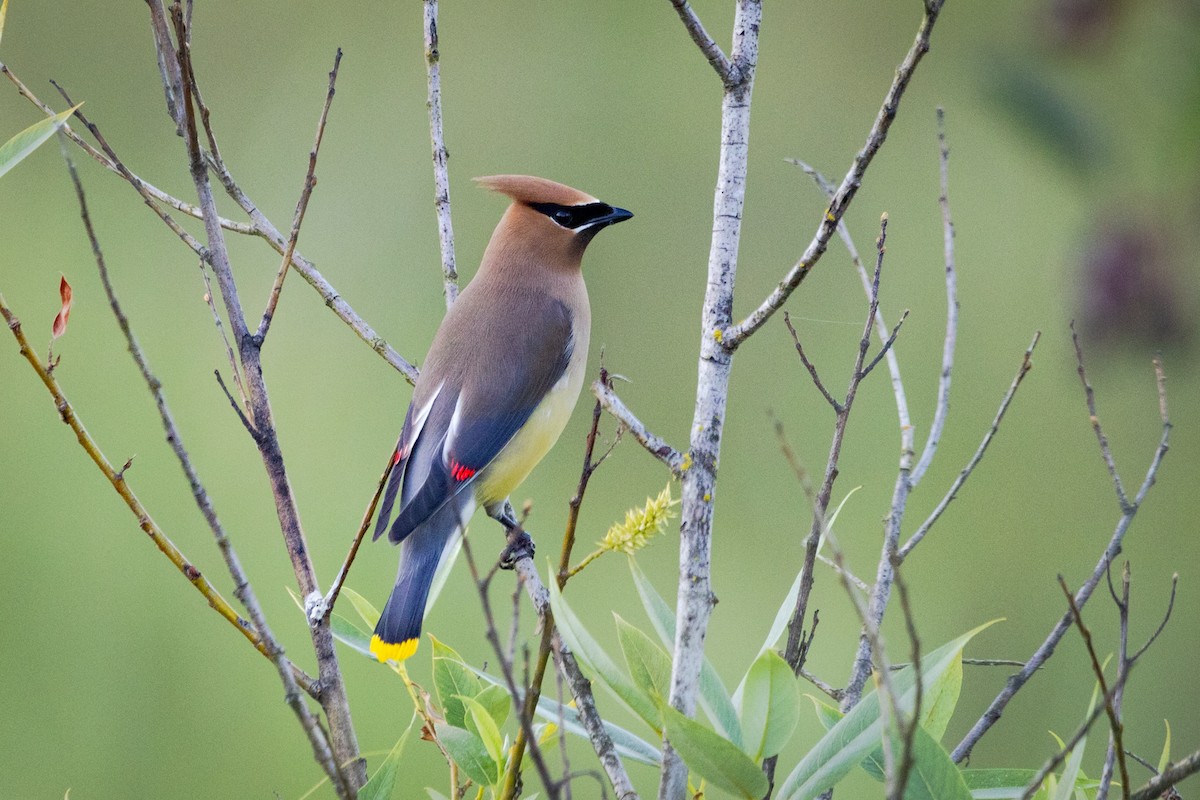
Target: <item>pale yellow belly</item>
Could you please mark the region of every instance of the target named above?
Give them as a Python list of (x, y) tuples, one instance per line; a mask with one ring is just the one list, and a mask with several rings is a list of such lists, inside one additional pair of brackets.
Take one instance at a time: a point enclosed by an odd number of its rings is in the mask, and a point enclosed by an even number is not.
[(550, 390), (526, 423), (476, 481), (476, 498), (486, 507), (504, 499), (518, 487), (556, 442), (566, 425), (577, 401), (585, 375), (588, 343), (585, 332), (583, 337), (577, 336), (574, 351), (566, 373)]

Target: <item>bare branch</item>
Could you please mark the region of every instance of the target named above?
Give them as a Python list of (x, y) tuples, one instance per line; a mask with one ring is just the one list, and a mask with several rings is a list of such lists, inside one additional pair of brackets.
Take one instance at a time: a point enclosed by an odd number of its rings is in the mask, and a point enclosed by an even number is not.
[(689, 468), (689, 457), (676, 450), (660, 437), (648, 430), (645, 426), (620, 399), (609, 384), (601, 381), (595, 381), (592, 385), (592, 392), (602, 407), (618, 420), (647, 451), (665, 464), (676, 477), (681, 477)]
[(427, 69), (429, 114), (435, 189), (435, 207), (438, 225), (445, 299), (448, 309), (457, 297), (459, 290), (455, 259), (454, 237), (451, 216), (448, 164), (449, 154), (445, 144), (442, 115), (440, 76), (440, 54), (438, 40), (438, 0), (424, 0), (424, 49)]
[(1169, 767), (1131, 795), (1130, 800), (1154, 800), (1158, 798), (1167, 796), (1167, 791), (1184, 779), (1200, 771), (1200, 751), (1196, 751), (1185, 758)]
[[(241, 617), (160, 528), (126, 482), (124, 470), (116, 471), (85, 427), (57, 381), (45, 367), (25, 337), (20, 321), (13, 313), (0, 294), (0, 314), (17, 341), (20, 353), (30, 364), (49, 392), (61, 418), (71, 428), (82, 447), (137, 519), (139, 526), (156, 546), (204, 598), (210, 607), (224, 618), (249, 641), (264, 656), (270, 657), (264, 644), (252, 622)], [(309, 694), (316, 692), (315, 681), (297, 669), (295, 674), (298, 684)]]
[(841, 413), (842, 406), (829, 392), (821, 380), (816, 368), (808, 358), (787, 312), (783, 315), (785, 324), (793, 340), (796, 351), (802, 363), (810, 374), (814, 384), (836, 413)]
[(925, 14), (913, 44), (898, 68), (864, 146), (857, 155), (824, 214), (815, 236), (797, 263), (788, 271), (775, 290), (745, 319), (723, 330), (723, 345), (730, 350), (735, 349), (766, 322), (784, 303), (816, 264), (827, 247), (829, 241), (860, 186), (867, 168), (882, 145), (897, 113), (900, 101), (917, 66), (929, 47), (930, 36), (943, 4), (943, 0), (931, 0), (925, 4)]
[[(1021, 671), (1010, 677), (1005, 687), (992, 702), (985, 712), (951, 754), (952, 760), (960, 762), (969, 757), (972, 749), (982, 736), (998, 721), (1006, 706), (1040, 666), (1053, 655), (1055, 648), (1071, 624), (1071, 614), (1067, 613), (1061, 618)], [(1091, 575), (1080, 587), (1074, 597), (1075, 606), (1082, 609), (1112, 562), (1121, 551), (1125, 536), (1137, 512), (1154, 482), (1169, 446), (1172, 423), (1164, 416), (1162, 434), (1139, 490), (1132, 503), (1125, 506), (1107, 545)], [(1162, 387), (1166, 383), (1161, 377), (1161, 366), (1156, 363), (1157, 384)], [(1160, 395), (1160, 409), (1165, 409), (1165, 395)]]
[(1022, 361), (1014, 378), (1002, 400), (992, 423), (972, 457), (953, 482), (943, 498), (917, 530), (898, 551), (902, 561), (923, 538), (953, 500), (980, 462), (997, 433), (1004, 416), (1026, 374), (1032, 369), (1032, 354), (1040, 339), (1041, 332), (1037, 331), (1025, 352)]
[(284, 282), (294, 254), (300, 230), (312, 192), (316, 184), (315, 172), (318, 155), (330, 109), (335, 92), (335, 86), (343, 50), (337, 48), (333, 67), (329, 75), (329, 82), (326, 98), (318, 122), (313, 146), (310, 151), (308, 168), (301, 193), (295, 210), (286, 248), (257, 331), (255, 337), (261, 341), (265, 338), (276, 309)]
[(670, 0), (684, 25), (694, 42), (717, 73), (723, 84), (728, 85), (737, 82), (737, 78), (734, 74), (734, 67), (719, 46), (706, 31), (688, 0)]
[(940, 192), (939, 201), (943, 223), (943, 236), (947, 306), (946, 332), (943, 342), (943, 360), (939, 380), (938, 397), (933, 420), (923, 451), (909, 478), (914, 487), (918, 484), (932, 461), (941, 438), (949, 408), (949, 398), (957, 335), (959, 307), (957, 292), (956, 263), (954, 246), (955, 230), (951, 217), (948, 195), (948, 172), (949, 150), (946, 140), (944, 108), (937, 107), (937, 133), (940, 157)]
[(1071, 324), (1072, 337), (1077, 359), (1077, 371), (1084, 389), (1086, 403), (1089, 414), (1089, 420), (1097, 438), (1101, 454), (1113, 482), (1118, 501), (1122, 510), (1127, 509), (1129, 504), (1125, 490), (1114, 461), (1108, 441), (1099, 420), (1096, 407), (1094, 391), (1087, 378), (1081, 345), (1073, 320)]

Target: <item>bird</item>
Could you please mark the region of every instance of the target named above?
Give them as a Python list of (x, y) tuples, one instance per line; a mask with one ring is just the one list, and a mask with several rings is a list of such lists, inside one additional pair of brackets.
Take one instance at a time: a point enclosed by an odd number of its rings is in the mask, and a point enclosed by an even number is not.
[(559, 438), (575, 405), (584, 379), (590, 334), (590, 305), (580, 266), (583, 253), (597, 232), (634, 216), (574, 188), (547, 179), (520, 175), (499, 175), (475, 179), (478, 184), (511, 199), (486, 248), (476, 275), (447, 311), (427, 353), (400, 434), (372, 538), (377, 541), (386, 529), (390, 543), (402, 544), (397, 579), (368, 646), (379, 661), (404, 661), (417, 651), (427, 598), (437, 567), (455, 543), (478, 505), (495, 513)]

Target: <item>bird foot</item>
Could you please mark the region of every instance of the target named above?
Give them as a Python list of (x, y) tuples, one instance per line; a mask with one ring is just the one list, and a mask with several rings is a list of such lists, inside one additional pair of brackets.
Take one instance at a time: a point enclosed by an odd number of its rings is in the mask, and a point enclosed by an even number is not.
[(510, 570), (514, 569), (517, 561), (524, 557), (532, 558), (536, 549), (534, 541), (526, 531), (518, 527), (509, 531), (507, 544), (500, 554), (499, 565), (501, 569)]

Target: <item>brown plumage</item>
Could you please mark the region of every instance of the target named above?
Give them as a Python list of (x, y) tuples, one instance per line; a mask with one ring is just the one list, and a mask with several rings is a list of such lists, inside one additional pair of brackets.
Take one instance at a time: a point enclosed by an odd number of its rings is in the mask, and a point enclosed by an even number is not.
[(477, 179), (482, 186), (509, 196), (513, 201), (502, 217), (485, 252), (478, 273), (450, 309), (435, 336), (414, 393), (396, 451), (396, 461), (377, 520), (376, 539), (386, 530), (398, 495), (400, 508), (388, 531), (391, 542), (404, 542), (396, 585), (378, 623), (370, 647), (380, 660), (406, 658), (415, 652), (429, 587), (442, 554), (452, 545), (478, 503), (489, 509), (503, 502), (556, 441), (573, 409), (585, 373), (590, 327), (590, 306), (580, 267), (583, 250), (599, 230), (633, 216), (568, 186), (531, 176), (505, 175)]

